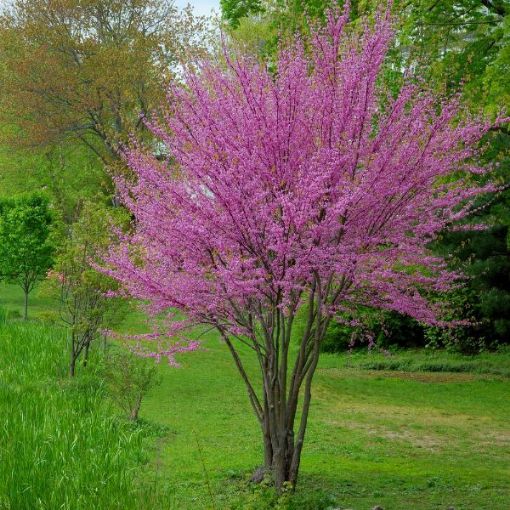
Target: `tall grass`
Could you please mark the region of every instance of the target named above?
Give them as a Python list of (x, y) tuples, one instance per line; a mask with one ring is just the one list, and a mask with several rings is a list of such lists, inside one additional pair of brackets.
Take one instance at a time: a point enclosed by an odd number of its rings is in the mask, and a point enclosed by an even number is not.
[(18, 510), (57, 509), (77, 510), (167, 508), (162, 495), (150, 485), (137, 483), (140, 465), (146, 461), (148, 432), (146, 428), (134, 426), (118, 419), (105, 398), (103, 381), (89, 369), (72, 382), (67, 376), (67, 361), (65, 332), (58, 328), (35, 324), (10, 324), (0, 320), (0, 509)]

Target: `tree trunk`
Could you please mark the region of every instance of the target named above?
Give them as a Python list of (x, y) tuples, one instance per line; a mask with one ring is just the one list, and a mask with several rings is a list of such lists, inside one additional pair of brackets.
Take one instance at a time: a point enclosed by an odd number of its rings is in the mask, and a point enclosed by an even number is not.
[[(331, 317), (323, 315), (323, 296), (319, 276), (312, 285), (308, 299), (306, 328), (300, 335), (299, 349), (295, 357), (289, 358), (293, 322), (298, 309), (297, 303), (290, 315), (285, 316), (277, 303), (265, 312), (261, 306), (253, 311), (244, 322), (249, 325), (248, 344), (255, 352), (259, 362), (262, 387), (262, 392), (257, 392), (230, 337), (222, 326), (217, 327), (230, 351), (237, 368), (245, 384), (252, 407), (261, 427), (264, 451), (264, 470), (272, 473), (274, 483), (277, 491), (294, 490), (297, 484), (299, 468), (311, 401), (311, 385), (320, 355), (320, 345)], [(253, 324), (253, 316), (258, 321), (259, 331)]]
[(273, 462), (273, 450), (269, 431), (268, 426), (264, 426), (263, 429), (264, 454), (264, 467), (266, 471), (272, 470)]
[[(302, 450), (307, 424), (311, 401), (311, 384), (317, 365), (319, 357), (319, 342), (320, 336), (316, 336), (313, 341), (313, 346), (308, 358), (308, 362), (301, 366), (297, 359), (297, 377), (291, 384), (291, 389), (287, 399), (284, 391), (275, 393), (266, 383), (265, 388), (265, 398), (267, 403), (264, 407), (264, 414), (263, 425), (264, 437), (268, 436), (271, 440), (272, 462), (271, 468), (276, 489), (280, 493), (286, 489), (294, 490), (297, 483)], [(300, 408), (300, 415), (299, 422), (295, 424), (296, 410)], [(302, 400), (300, 403), (300, 390), (303, 383)]]
[[(266, 437), (271, 435), (267, 432), (264, 433), (265, 458), (265, 464), (266, 470), (272, 473), (275, 486), (278, 492), (282, 492), (286, 486), (290, 489), (296, 488), (297, 477), (299, 462), (296, 463), (297, 457), (301, 456), (301, 450), (297, 451), (295, 446), (293, 429), (283, 428), (278, 434), (279, 438), (277, 446), (273, 445), (271, 441), (266, 441)], [(271, 460), (269, 460), (269, 454), (271, 454)]]
[(85, 349), (83, 363), (83, 367), (87, 367), (88, 363), (89, 355), (90, 342), (87, 342), (85, 346)]
[(70, 351), (70, 356), (69, 373), (70, 377), (74, 377), (75, 375), (76, 368), (77, 354), (75, 350), (75, 343), (74, 334), (71, 334)]
[(29, 293), (27, 289), (24, 289), (24, 317), (23, 317), (25, 321), (28, 319), (28, 305)]
[(140, 394), (137, 398), (131, 410), (130, 415), (130, 419), (133, 421), (138, 421), (139, 411), (140, 410), (143, 396)]
[(75, 376), (76, 364), (76, 359), (73, 352), (72, 352), (71, 357), (69, 369), (69, 373), (70, 377), (74, 377)]

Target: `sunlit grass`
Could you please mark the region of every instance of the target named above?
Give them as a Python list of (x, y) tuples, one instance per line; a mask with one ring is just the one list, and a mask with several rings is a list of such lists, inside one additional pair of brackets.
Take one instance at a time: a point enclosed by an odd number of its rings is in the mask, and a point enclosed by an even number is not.
[[(394, 510), (428, 510), (438, 508), (503, 510), (507, 508), (510, 488), (509, 379), (504, 377), (461, 373), (385, 372), (346, 368), (346, 356), (324, 355), (317, 374), (309, 429), (303, 455), (300, 485), (296, 494), (286, 504), (291, 508), (347, 508), (367, 510), (377, 505)], [(209, 335), (202, 352), (181, 356), (183, 368), (175, 369), (162, 364), (163, 385), (154, 390), (143, 406), (142, 415), (149, 420), (168, 426), (170, 431), (157, 454), (157, 464), (162, 482), (175, 494), (177, 508), (276, 508), (270, 490), (251, 485), (246, 481), (262, 459), (260, 432), (251, 411), (243, 384), (239, 379), (226, 349), (214, 335)], [(501, 367), (508, 368), (506, 358), (502, 356)]]
[(90, 369), (72, 382), (67, 376), (65, 334), (63, 330), (33, 323), (27, 324), (0, 324), (0, 508), (12, 510), (59, 509), (79, 510), (102, 509), (153, 509), (163, 502), (161, 492), (148, 484), (140, 485), (137, 481), (139, 467), (148, 460), (147, 439), (149, 435), (147, 427), (131, 425), (118, 418), (107, 403), (101, 378)]

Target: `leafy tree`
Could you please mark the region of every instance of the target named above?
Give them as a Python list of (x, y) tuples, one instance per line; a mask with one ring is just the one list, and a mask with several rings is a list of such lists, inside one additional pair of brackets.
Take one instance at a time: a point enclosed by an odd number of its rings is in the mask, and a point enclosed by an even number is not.
[[(69, 372), (71, 377), (75, 375), (77, 360), (84, 354), (84, 365), (87, 365), (90, 346), (102, 327), (107, 327), (116, 322), (123, 315), (113, 312), (122, 310), (122, 301), (107, 298), (107, 294), (112, 288), (113, 282), (93, 268), (93, 264), (99, 262), (102, 256), (112, 239), (108, 229), (108, 218), (113, 216), (106, 208), (86, 202), (83, 206), (79, 219), (72, 225), (70, 235), (60, 250), (56, 259), (55, 269), (50, 275), (59, 292), (61, 318), (70, 329), (70, 353)], [(120, 209), (117, 214), (122, 215)]]
[[(450, 93), (457, 92), (463, 84), (462, 100), (473, 112), (482, 109), (492, 115), (510, 108), (508, 89), (510, 54), (510, 3), (502, 1), (457, 0), (453, 2), (440, 1), (432, 3), (428, 9), (414, 7), (403, 27), (403, 36), (409, 45), (413, 43), (416, 60), (426, 73), (427, 78), (437, 89)], [(510, 340), (510, 324), (507, 317), (510, 312), (509, 249), (505, 242), (510, 230), (510, 182), (509, 178), (510, 160), (510, 133), (507, 126), (500, 126), (484, 140), (487, 148), (481, 162), (498, 164), (491, 178), (507, 189), (488, 199), (480, 200), (473, 222), (484, 224), (488, 227), (481, 231), (461, 231), (444, 235), (435, 248), (440, 253), (454, 254), (453, 266), (469, 274), (468, 289), (459, 295), (445, 297), (460, 302), (457, 318), (469, 319), (473, 324), (441, 334), (444, 345), (466, 352), (474, 352)]]
[(62, 230), (65, 238), (67, 227), (77, 219), (83, 201), (94, 200), (108, 188), (110, 179), (106, 177), (103, 166), (88, 149), (78, 144), (64, 143), (57, 146), (49, 146), (41, 150), (27, 151), (20, 148), (5, 146), (0, 148), (0, 197), (11, 197), (33, 192), (37, 190), (42, 192), (50, 198), (56, 227)]
[[(470, 324), (452, 331), (444, 332), (435, 332), (435, 340), (438, 345), (469, 353), (475, 353), (488, 348), (495, 348), (498, 344), (510, 342), (510, 248), (508, 244), (509, 226), (504, 224), (504, 217), (499, 215), (496, 224), (476, 232), (454, 232), (444, 236), (437, 250), (455, 254), (455, 267), (460, 267), (470, 276), (466, 288), (447, 298), (459, 302), (456, 319), (470, 319)], [(479, 219), (488, 223), (490, 220), (490, 214), (484, 214)], [(501, 205), (502, 199), (496, 201)], [(509, 211), (507, 202), (505, 210)], [(509, 195), (505, 193), (507, 201)]]
[[(147, 301), (153, 313), (177, 309), (185, 318), (168, 322), (168, 334), (183, 337), (185, 327), (203, 323), (218, 330), (243, 380), (263, 436), (265, 468), (272, 471), (277, 489), (296, 484), (310, 407), (312, 383), (328, 324), (362, 306), (396, 311), (428, 323), (437, 323), (442, 310), (427, 299), (430, 293), (445, 292), (457, 278), (426, 246), (445, 228), (469, 214), (475, 196), (493, 186), (473, 187), (470, 174), (484, 172), (474, 161), (477, 141), (492, 127), (490, 122), (463, 119), (456, 101), (439, 101), (419, 84), (407, 83), (397, 95), (379, 103), (377, 81), (392, 35), (390, 16), (379, 13), (374, 26), (355, 38), (343, 32), (349, 15), (328, 17), (327, 27), (311, 32), (311, 46), (305, 50), (299, 40), (279, 54), (276, 72), (247, 58), (227, 59), (228, 67), (207, 64), (187, 75), (186, 88), (173, 88), (171, 111), (164, 126), (154, 122), (151, 127), (171, 149), (178, 170), (174, 172), (151, 155), (135, 148), (125, 155), (137, 181), (119, 180), (120, 194), (135, 219), (133, 233), (121, 239), (120, 246), (112, 248), (105, 273), (116, 278), (133, 297)], [(304, 312), (307, 320), (296, 345), (291, 341), (296, 317)], [(252, 354), (261, 368), (257, 378), (245, 370), (243, 356)]]
[(220, 0), (220, 4), (223, 18), (234, 28), (238, 27), (241, 19), (253, 14), (257, 14), (263, 12), (264, 8), (260, 0)]
[(24, 319), (28, 319), (28, 305), (29, 295), (39, 281), (45, 277), (53, 262), (54, 247), (51, 238), (52, 217), (47, 198), (41, 195), (33, 195), (14, 199), (5, 199), (0, 202), (0, 274), (2, 278), (21, 287), (24, 293)]
[(5, 9), (0, 18), (0, 45), (2, 85), (1, 113), (3, 122), (19, 127), (10, 130), (9, 143), (23, 143), (33, 147), (64, 141), (76, 141), (88, 147), (104, 162), (108, 164), (117, 159), (117, 146), (132, 132), (144, 133), (140, 114), (150, 112), (161, 100), (164, 93), (164, 84), (177, 60), (198, 46), (196, 34), (203, 28), (203, 20), (194, 18), (190, 10), (179, 12), (171, 0), (62, 0), (16, 0)]

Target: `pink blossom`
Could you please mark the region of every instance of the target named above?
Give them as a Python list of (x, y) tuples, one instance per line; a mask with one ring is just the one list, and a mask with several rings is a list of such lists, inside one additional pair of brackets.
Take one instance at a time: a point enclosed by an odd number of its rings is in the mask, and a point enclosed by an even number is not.
[[(421, 84), (409, 80), (395, 97), (385, 98), (377, 80), (393, 33), (389, 12), (379, 12), (372, 27), (367, 23), (362, 35), (346, 31), (348, 8), (342, 16), (330, 12), (325, 27), (312, 31), (309, 51), (300, 40), (280, 52), (275, 71), (249, 57), (227, 60), (227, 66), (201, 61), (185, 74), (185, 87), (173, 86), (168, 93), (168, 109), (163, 121), (152, 120), (146, 125), (165, 146), (173, 161), (161, 161), (136, 144), (124, 154), (137, 179), (116, 179), (119, 194), (135, 219), (132, 233), (120, 237), (120, 244), (111, 249), (105, 272), (118, 280), (130, 295), (147, 303), (152, 314), (176, 310), (185, 318), (173, 325), (175, 337), (182, 337), (184, 329), (202, 323), (218, 329), (242, 376), (265, 437), (265, 462), (274, 467), (277, 487), (285, 480), (295, 483), (310, 401), (310, 385), (328, 323), (338, 316), (355, 316), (360, 305), (404, 313), (429, 324), (442, 324), (441, 309), (428, 299), (431, 294), (446, 291), (459, 283), (460, 275), (448, 270), (445, 261), (431, 253), (427, 246), (443, 231), (469, 215), (478, 194), (495, 190), (494, 186), (473, 185), (473, 175), (490, 171), (477, 165), (478, 143), (494, 124), (483, 119), (470, 118), (461, 111), (458, 99), (440, 101)], [(260, 366), (262, 391), (256, 392), (237, 350), (240, 344), (250, 347)], [(294, 321), (300, 311), (309, 321), (296, 344), (296, 357), (289, 356)], [(172, 364), (182, 342), (173, 347), (150, 348), (153, 357), (167, 356)], [(299, 431), (293, 432), (301, 386), (304, 390)], [(148, 338), (146, 343), (157, 345), (158, 338)]]
[(489, 121), (472, 119), (464, 120), (457, 100), (438, 102), (431, 93), (409, 82), (384, 109), (378, 101), (377, 78), (392, 35), (390, 18), (380, 12), (374, 29), (367, 26), (361, 41), (343, 31), (347, 17), (330, 14), (326, 28), (313, 33), (312, 56), (306, 54), (300, 40), (280, 53), (276, 75), (247, 56), (228, 63), (228, 68), (206, 62), (186, 74), (186, 86), (170, 88), (166, 123), (148, 122), (149, 128), (165, 143), (176, 164), (176, 172), (137, 145), (125, 152), (126, 161), (137, 177), (135, 184), (117, 177), (116, 183), (125, 203), (136, 219), (134, 233), (122, 236), (120, 246), (111, 250), (108, 274), (119, 280), (133, 297), (148, 301), (153, 311), (180, 309), (192, 323), (217, 324), (236, 334), (248, 334), (238, 312), (275, 303), (288, 314), (297, 308), (313, 281), (321, 281), (325, 308), (333, 314), (341, 303), (344, 308), (358, 303), (405, 313), (421, 321), (435, 323), (438, 311), (426, 300), (426, 290), (446, 290), (458, 276), (446, 271), (441, 260), (431, 255), (426, 246), (437, 234), (467, 216), (477, 195), (495, 189), (491, 186), (473, 186), (468, 175), (484, 171), (474, 161), (478, 141), (493, 126)]

